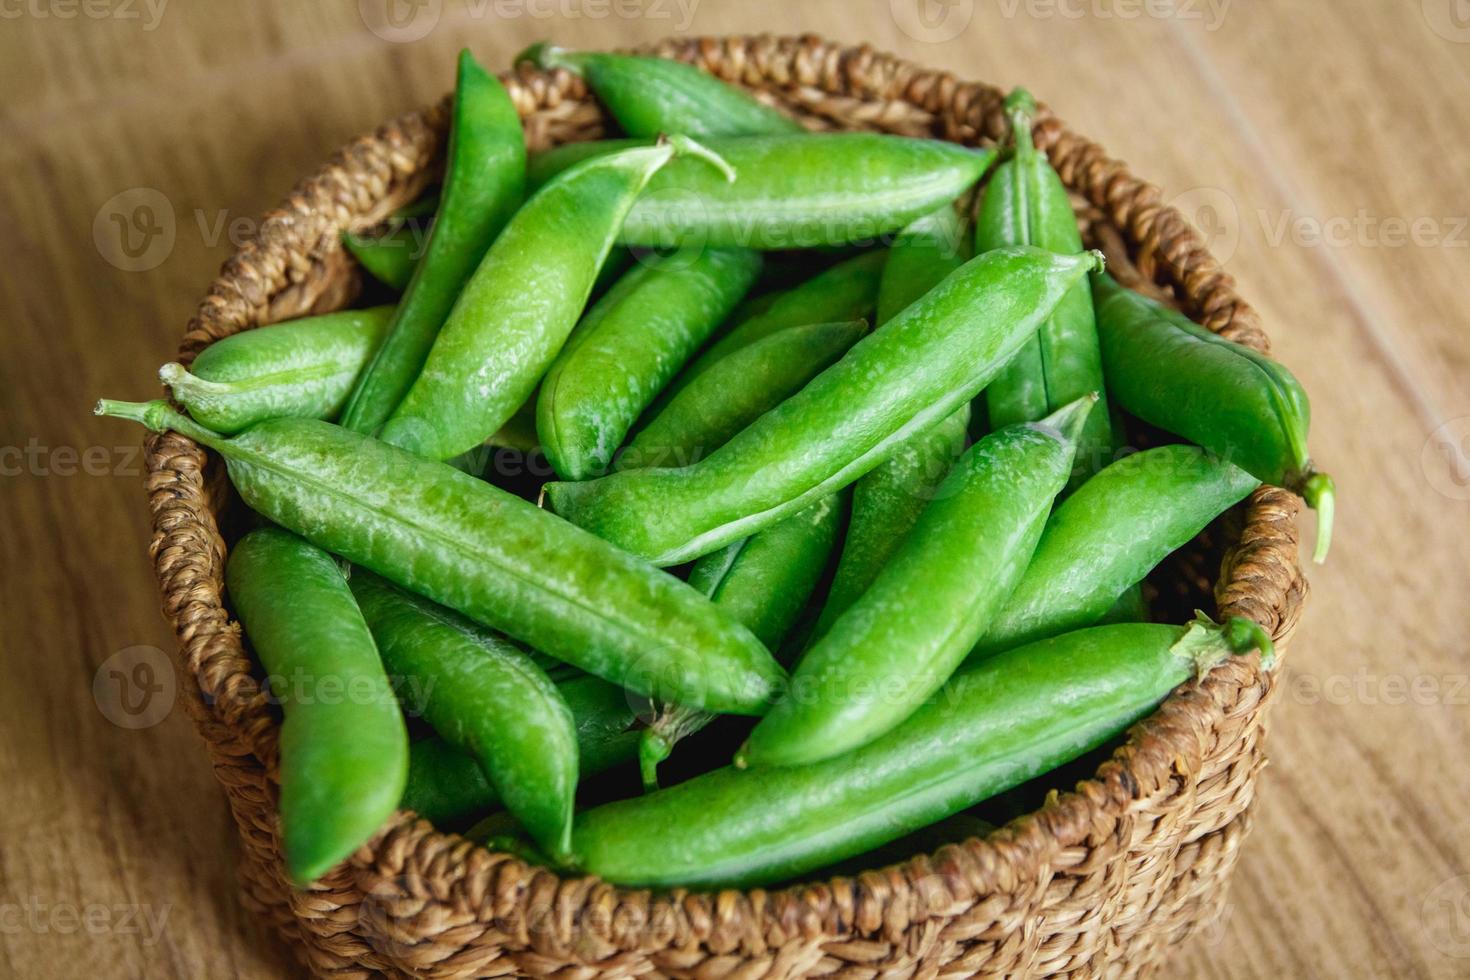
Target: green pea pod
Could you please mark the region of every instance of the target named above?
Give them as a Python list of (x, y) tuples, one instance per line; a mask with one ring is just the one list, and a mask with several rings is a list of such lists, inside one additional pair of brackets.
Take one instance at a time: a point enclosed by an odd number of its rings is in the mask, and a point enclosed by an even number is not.
[(719, 172), (720, 181), (733, 179), (733, 172), (695, 142), (674, 136), (666, 143), (590, 160), (566, 172), (536, 193), (513, 218), (491, 247), (455, 303), (417, 379), (382, 430), (384, 440), (429, 458), (444, 459), (478, 446), (527, 400), (557, 355), (585, 307), (596, 275), (628, 210), (653, 174), (678, 153), (699, 157), (699, 165)]
[(675, 163), (649, 181), (647, 191), (629, 212), (618, 238), (625, 244), (655, 246), (744, 247), (760, 249), (796, 249), (867, 242), (897, 230), (955, 198), (974, 185), (994, 160), (994, 151), (967, 148), (954, 143), (860, 132), (721, 138), (710, 144), (742, 177), (729, 183), (688, 163)]
[(435, 217), (426, 251), (407, 287), (386, 338), (343, 410), (342, 426), (370, 434), (382, 426), (413, 385), (453, 305), (485, 253), (520, 204), (524, 191), (525, 145), (518, 113), (500, 82), (478, 65), (467, 49), (460, 54), (442, 198)]
[[(693, 563), (687, 581), (749, 629), (772, 651), (778, 648), (815, 590), (840, 534), (845, 508), (845, 493), (822, 499), (804, 511)], [(657, 768), (681, 739), (701, 729), (714, 717), (708, 713), (672, 704), (663, 709), (643, 733), (639, 751), (645, 787), (653, 790), (657, 785)]]
[(288, 874), (297, 885), (308, 885), (356, 850), (393, 814), (404, 787), (408, 762), (408, 740), (403, 718), (372, 636), (337, 563), (319, 549), (278, 528), (265, 527), (247, 534), (232, 549), (225, 573), (230, 598), (285, 715), (279, 744), (281, 832)]
[(911, 435), (933, 426), (979, 392), (1025, 338), (1034, 332), (1069, 287), (1102, 261), (1097, 252), (1066, 256), (1021, 247), (993, 251), (973, 259), (893, 319), (859, 341), (836, 363), (702, 461), (684, 468), (623, 471), (594, 481), (547, 483), (547, 491), (557, 513), (626, 550), (660, 565), (678, 564), (715, 550), (799, 511), (857, 479), (892, 455)]
[(570, 710), (545, 672), (514, 644), (429, 601), (404, 593), (375, 575), (357, 569), (350, 583), (386, 662), (396, 677), (414, 679), (424, 699), (420, 712), (441, 737), (475, 756), (505, 805), (538, 844), (555, 857), (568, 854), (579, 767), (575, 723)]
[[(573, 166), (586, 160), (633, 148), (653, 146), (656, 141), (651, 138), (640, 139), (621, 138), (615, 139), (576, 141), (562, 144), (530, 155), (527, 164), (527, 186), (529, 191), (535, 191), (555, 177)], [(676, 129), (670, 132), (683, 132)]]
[[(501, 799), (474, 757), (437, 736), (418, 740), (410, 746), (408, 776), (400, 806), (437, 825), (449, 824), (498, 807)], [(624, 691), (597, 678), (582, 674), (555, 684), (575, 719), (581, 776), (595, 775), (636, 758), (641, 732), (633, 727), (638, 717)]]
[(789, 327), (863, 319), (872, 317), (877, 299), (877, 281), (886, 256), (885, 250), (875, 250), (842, 262), (787, 290), (758, 297), (744, 306), (745, 315), (732, 314), (732, 326), (682, 371), (654, 405), (650, 414), (656, 414), (709, 367), (740, 348)]
[(1106, 467), (1060, 504), (1049, 520), (1030, 566), (976, 648), (976, 657), (1097, 623), (1129, 588), (1144, 578), (1159, 562), (1192, 539), (1218, 515), (1247, 496), (1260, 482), (1246, 471), (1192, 446), (1169, 445), (1130, 455)]
[(1102, 624), (1150, 622), (1150, 609), (1142, 588), (1142, 583), (1136, 583), (1123, 592), (1108, 610), (1096, 621), (1096, 626)]
[(618, 469), (687, 465), (717, 449), (771, 408), (783, 402), (838, 359), (862, 337), (868, 326), (862, 321), (788, 327), (732, 352), (685, 387), (631, 440), (619, 458)]
[(807, 766), (716, 770), (652, 794), (600, 806), (579, 814), (573, 841), (580, 869), (620, 885), (634, 887), (756, 886), (779, 882), (863, 852), (931, 824), (1070, 761), (1110, 741), (1153, 710), (1171, 690), (1236, 653), (1270, 649), (1270, 639), (1258, 625), (1237, 616), (1222, 628), (1202, 619), (1186, 627), (1132, 623), (1087, 629), (1006, 652), (959, 674), (934, 698), (893, 731), (857, 751)]
[(800, 123), (778, 111), (764, 105), (750, 95), (693, 66), (669, 59), (604, 52), (572, 52), (542, 41), (520, 54), (515, 61), (530, 61), (545, 70), (562, 68), (582, 77), (625, 132), (637, 138), (677, 132), (700, 138), (763, 133), (802, 132)]
[(1102, 357), (1109, 388), (1123, 409), (1145, 421), (1197, 443), (1266, 482), (1298, 493), (1319, 513), (1314, 561), (1324, 562), (1330, 546), (1336, 491), (1330, 476), (1315, 469), (1306, 449), (1311, 407), (1306, 394), (1294, 376), (1276, 360), (1218, 336), (1175, 311), (1119, 285), (1109, 276), (1099, 276), (1094, 283)]
[(197, 421), (220, 432), (233, 433), (265, 419), (284, 416), (330, 418), (340, 411), (354, 384), (385, 335), (394, 308), (385, 306), (304, 318), (234, 334), (213, 343), (195, 358), (192, 372), (173, 361), (160, 367), (159, 378)]
[(853, 486), (851, 512), (840, 560), (813, 634), (819, 637), (868, 589), (910, 531), (965, 448), (970, 409), (968, 403), (927, 430), (908, 439), (892, 457), (857, 481)]
[(402, 292), (408, 284), (426, 246), (430, 220), (438, 205), (438, 196), (432, 195), (403, 208), (392, 217), (386, 230), (379, 234), (370, 236), (347, 232), (342, 235), (343, 245), (372, 276), (398, 292)]
[(1097, 396), (1088, 396), (1039, 422), (1011, 425), (982, 439), (964, 454), (872, 584), (803, 656), (784, 695), (757, 725), (735, 759), (737, 766), (787, 766), (813, 763), (860, 747), (898, 726), (947, 681), (986, 630), (1025, 571), (1054, 500), (1069, 478), (1078, 440)]
[(921, 297), (970, 258), (966, 220), (952, 202), (921, 217), (905, 228), (894, 238), (879, 280), (876, 323), (885, 323)]
[[(819, 637), (870, 585), (914, 523), (964, 448), (971, 410), (967, 404), (946, 419), (906, 440), (888, 460), (864, 476), (853, 487), (851, 515), (840, 561), (830, 591), (812, 632)], [(883, 268), (878, 290), (877, 321), (880, 326), (913, 303), (967, 261), (967, 237), (963, 218), (953, 205), (948, 205), (914, 222), (894, 239)]]
[(643, 695), (735, 714), (759, 714), (784, 680), (784, 672), (755, 637), (682, 581), (652, 568), (518, 497), (446, 465), (418, 457), (362, 435), (316, 420), (280, 419), (263, 422), (230, 439), (206, 429), (159, 401), (141, 404), (103, 400), (97, 413), (134, 420), (157, 432), (174, 430), (222, 454), (235, 487), (248, 506), (331, 552), (543, 652)]
[[(991, 428), (1037, 419), (1091, 391), (1103, 392), (1103, 376), (1090, 290), (1087, 282), (1079, 282), (1065, 295), (1034, 337), (1028, 340), (984, 391), (985, 404)], [(1016, 88), (1005, 102), (1014, 134), (1014, 156), (997, 167), (987, 185), (977, 219), (975, 239), (977, 251), (1013, 245), (1030, 245), (1063, 254), (1074, 254), (1082, 248), (1082, 240), (1067, 191), (1045, 156), (1035, 150), (1030, 127), (1037, 107), (1027, 91)], [(1109, 461), (1114, 448), (1110, 415), (1105, 406), (1091, 415), (1078, 452), (1078, 465), (1070, 485), (1074, 488)]]
[(566, 480), (585, 479), (605, 471), (614, 453), (642, 412), (719, 325), (754, 282), (762, 262), (758, 252), (710, 249), (691, 256), (652, 257), (629, 273), (583, 317), (541, 383), (536, 409), (538, 439), (556, 473)]

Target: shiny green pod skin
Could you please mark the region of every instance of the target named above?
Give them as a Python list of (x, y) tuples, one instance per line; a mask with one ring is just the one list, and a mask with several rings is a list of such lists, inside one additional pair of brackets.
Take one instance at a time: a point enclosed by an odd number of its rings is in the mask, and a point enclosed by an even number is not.
[(792, 288), (754, 302), (749, 316), (738, 320), (683, 371), (666, 393), (665, 403), (711, 366), (738, 349), (788, 327), (866, 319), (870, 319), (876, 306), (879, 279), (886, 257), (885, 250), (874, 250), (839, 263)]
[(1097, 396), (1089, 396), (1036, 423), (1019, 423), (993, 432), (966, 451), (874, 581), (802, 657), (783, 696), (757, 725), (735, 758), (737, 767), (807, 765), (856, 749), (898, 726), (945, 683), (984, 633), (1027, 567), (1053, 502), (1070, 477), (1078, 439)]
[[(436, 736), (418, 740), (410, 746), (408, 776), (400, 806), (440, 826), (499, 807), (501, 800), (474, 756)], [(638, 717), (626, 692), (598, 678), (583, 674), (555, 682), (575, 721), (581, 776), (592, 776), (637, 758), (641, 730), (634, 727)]]
[(714, 170), (721, 182), (733, 176), (712, 164), (706, 150), (677, 136), (663, 145), (629, 150), (581, 163), (539, 190), (509, 221), (459, 295), (411, 388), (382, 429), (382, 439), (428, 458), (446, 459), (475, 447), (500, 428), (531, 395), (583, 312), (599, 270), (628, 211), (652, 175), (681, 151), (700, 157), (695, 166)]
[[(839, 538), (846, 509), (846, 494), (840, 492), (779, 523), (695, 562), (689, 573), (688, 583), (747, 627), (772, 651), (777, 650), (814, 592)], [(656, 766), (670, 755), (676, 742), (702, 728), (714, 716), (677, 705), (666, 706), (643, 733), (639, 753), (645, 787), (651, 789), (657, 786)]]
[(396, 809), (406, 779), (409, 745), (403, 717), (373, 638), (337, 562), (299, 537), (278, 528), (265, 527), (245, 535), (231, 551), (226, 569), (227, 592), (285, 715), (280, 738), (281, 829), (287, 870), (294, 883), (304, 886), (320, 877), (369, 839)]
[(852, 488), (851, 514), (833, 581), (815, 627), (814, 636), (820, 637), (871, 585), (930, 502), (965, 447), (971, 408), (966, 404), (931, 428), (908, 439), (892, 457), (857, 481)]
[(658, 792), (579, 813), (573, 844), (581, 871), (630, 887), (730, 887), (773, 884), (873, 849), (1053, 769), (1104, 744), (1150, 713), (1175, 687), (1234, 654), (1271, 645), (1258, 625), (1237, 617), (1220, 628), (1200, 621), (1187, 627), (1130, 624), (1091, 628), (1009, 651), (956, 675), (936, 697), (890, 733), (851, 753), (806, 766), (716, 770)]
[(1311, 409), (1307, 395), (1293, 375), (1277, 361), (1217, 335), (1179, 313), (1120, 285), (1109, 276), (1099, 275), (1093, 283), (1102, 356), (1109, 389), (1123, 409), (1145, 421), (1197, 443), (1268, 483), (1299, 493), (1318, 513), (1318, 529), (1314, 559), (1324, 561), (1330, 545), (1335, 492), (1330, 476), (1315, 469), (1306, 448)]
[(653, 246), (744, 247), (759, 249), (797, 249), (868, 242), (895, 231), (961, 195), (978, 180), (994, 159), (994, 151), (965, 148), (954, 143), (861, 132), (718, 138), (708, 143), (741, 177), (730, 183), (689, 161), (678, 161), (655, 176), (624, 222), (619, 238), (624, 244)]
[(529, 60), (542, 69), (562, 68), (581, 76), (625, 132), (634, 137), (650, 137), (677, 132), (698, 138), (763, 133), (803, 132), (797, 120), (763, 104), (750, 95), (689, 64), (664, 58), (605, 52), (574, 52), (543, 42), (526, 49), (516, 60)]
[(1104, 468), (1060, 503), (1048, 521), (1030, 565), (976, 649), (976, 657), (1090, 625), (1104, 616), (1126, 591), (1144, 578), (1163, 559), (1192, 539), (1220, 514), (1244, 498), (1260, 483), (1253, 475), (1198, 448), (1185, 445), (1169, 445), (1132, 454)]
[(547, 492), (557, 513), (626, 550), (658, 565), (675, 565), (713, 551), (795, 513), (862, 476), (894, 453), (909, 437), (934, 425), (977, 394), (1022, 342), (1034, 332), (1069, 287), (1102, 262), (1099, 253), (1064, 256), (1024, 247), (991, 251), (970, 261), (894, 318), (860, 340), (844, 357), (702, 461), (683, 468), (625, 471), (588, 482), (547, 484)]
[(174, 361), (160, 367), (159, 378), (199, 423), (223, 433), (234, 433), (264, 419), (287, 416), (330, 419), (340, 412), (354, 384), (385, 336), (394, 308), (387, 306), (314, 316), (248, 330), (216, 341), (200, 353), (189, 370)]
[(467, 49), (460, 54), (443, 190), (426, 250), (407, 286), (386, 339), (355, 388), (342, 415), (342, 425), (355, 431), (375, 433), (410, 389), (457, 298), (493, 242), (522, 201), (527, 154), (519, 116), (501, 83), (477, 64)]
[[(984, 400), (991, 429), (1039, 418), (1089, 392), (1103, 392), (1103, 374), (1089, 284), (1080, 281), (1064, 296), (1045, 323), (985, 389)], [(1066, 189), (1044, 155), (1033, 147), (1031, 124), (1037, 107), (1028, 92), (1017, 88), (1005, 101), (1015, 139), (1014, 156), (998, 165), (986, 185), (974, 232), (977, 251), (1013, 245), (1031, 245), (1065, 255), (1082, 250), (1081, 234)], [(1070, 485), (1076, 486), (1110, 460), (1114, 447), (1110, 416), (1105, 403), (1089, 420), (1078, 455), (1078, 466)]]
[(754, 420), (796, 392), (838, 359), (862, 337), (868, 326), (862, 321), (789, 327), (740, 348), (718, 362), (677, 393), (650, 422), (639, 431), (619, 455), (617, 469), (688, 465), (722, 446)]
[(653, 146), (655, 139), (616, 138), (612, 139), (578, 141), (566, 143), (529, 155), (527, 166), (527, 186), (529, 191), (535, 191), (561, 173), (573, 166), (586, 160), (633, 148)]
[(582, 318), (541, 383), (536, 404), (536, 426), (540, 444), (558, 477), (576, 481), (602, 474), (637, 419), (738, 303), (754, 282), (761, 266), (759, 253), (735, 249), (707, 249), (693, 256), (650, 257), (630, 271)]
[(377, 576), (357, 568), (350, 583), (387, 666), (400, 683), (411, 678), (423, 698), (419, 711), (441, 737), (477, 758), (500, 799), (538, 844), (556, 858), (567, 855), (580, 765), (573, 715), (547, 674), (514, 643), (422, 598), (404, 593)]
[(230, 439), (201, 427), (163, 402), (132, 403), (103, 400), (97, 413), (136, 421), (153, 431), (173, 430), (223, 455), (235, 488), (248, 506), (327, 550), (545, 653), (641, 694), (727, 713), (759, 714), (785, 679), (784, 672), (755, 637), (689, 586), (518, 497), (447, 465), (420, 458), (368, 437), (316, 420), (280, 419), (263, 422)]
[(965, 263), (971, 256), (967, 223), (953, 203), (949, 203), (919, 218), (896, 235), (888, 250), (878, 287), (876, 323), (881, 324), (892, 318)]

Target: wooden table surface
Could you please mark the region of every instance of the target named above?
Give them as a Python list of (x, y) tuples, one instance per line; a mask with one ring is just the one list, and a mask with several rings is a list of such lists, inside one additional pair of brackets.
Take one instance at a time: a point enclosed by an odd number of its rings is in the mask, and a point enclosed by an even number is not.
[(1330, 564), (1312, 571), (1313, 595), (1286, 665), (1286, 693), (1276, 703), (1262, 802), (1221, 922), (1178, 949), (1167, 975), (1210, 977), (1445, 977), (1470, 975), (1470, 679), (1464, 596), (1470, 574), (1470, 230), (1465, 168), (1470, 149), (1470, 11), (1463, 0), (1232, 3), (1228, 0), (770, 0), (414, 0), (396, 37), (374, 34), (387, 0), (225, 3), (155, 0), (27, 0), (0, 6), (0, 300), (6, 351), (0, 362), (0, 553), (5, 630), (0, 631), (0, 975), (20, 977), (266, 977), (296, 974), (292, 961), (238, 904), (234, 831), (197, 736), (172, 698), (171, 642), (149, 570), (137, 431), (89, 416), (94, 397), (145, 398), (204, 286), (253, 219), (346, 139), (448, 90), (460, 45), (499, 67), (528, 42), (550, 36), (572, 46), (617, 46), (673, 33), (819, 32), (1002, 84), (1025, 83), (1075, 125), (1161, 185), (1206, 231), (1315, 401), (1314, 454), (1339, 480), (1338, 538)]

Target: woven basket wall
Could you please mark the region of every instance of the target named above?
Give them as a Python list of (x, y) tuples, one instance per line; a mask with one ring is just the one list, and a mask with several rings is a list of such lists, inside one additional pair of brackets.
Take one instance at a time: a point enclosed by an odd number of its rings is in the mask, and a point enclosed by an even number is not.
[[(666, 976), (755, 978), (799, 976), (1137, 976), (1149, 973), (1178, 942), (1216, 915), (1250, 819), (1255, 780), (1264, 763), (1263, 722), (1274, 684), (1253, 658), (1233, 661), (1175, 694), (1089, 779), (994, 833), (886, 869), (776, 891), (658, 892), (619, 889), (593, 878), (566, 878), (476, 846), (403, 812), (313, 891), (293, 891), (283, 879), (277, 833), (277, 728), (222, 596), (222, 574), (235, 504), (220, 462), (183, 437), (166, 433), (146, 445), (153, 558), (167, 614), (179, 638), (188, 707), (207, 744), (241, 834), (243, 893), (321, 977)], [(446, 131), (448, 102), (398, 119), (345, 147), (263, 221), (258, 235), (226, 263), (188, 327), (179, 357), (186, 362), (215, 339), (262, 324), (345, 307), (356, 297), (361, 273), (338, 245), (341, 231), (370, 229), (438, 177)], [(664, 43), (655, 52), (690, 61), (797, 114), (814, 128), (869, 129), (983, 145), (1006, 138), (1000, 90), (919, 68), (863, 47), (840, 47), (815, 38), (732, 37)], [(1108, 251), (1111, 269), (1124, 282), (1174, 299), (1196, 320), (1242, 343), (1268, 349), (1256, 316), (1178, 213), (1159, 204), (1159, 192), (1043, 111), (1035, 136), (1074, 194), (1088, 243)], [(1161, 605), (1173, 611), (1197, 606), (1252, 617), (1284, 643), (1298, 619), (1306, 589), (1297, 558), (1296, 497), (1264, 487), (1168, 564), (1158, 578)], [(605, 118), (578, 78), (522, 68), (504, 77), (533, 149), (602, 135)]]

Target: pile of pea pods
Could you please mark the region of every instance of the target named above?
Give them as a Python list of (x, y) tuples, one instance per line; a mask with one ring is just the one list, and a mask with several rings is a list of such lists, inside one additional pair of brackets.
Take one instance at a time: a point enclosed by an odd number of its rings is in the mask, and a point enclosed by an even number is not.
[[(537, 45), (522, 58), (581, 75), (621, 129), (620, 137), (527, 154), (517, 113), (499, 81), (462, 53), (443, 186), (381, 230), (344, 241), (393, 302), (252, 329), (160, 370), (172, 400), (99, 403), (98, 412), (186, 435), (221, 455), (237, 493), (261, 521), (229, 551), (227, 595), (281, 709), (279, 831), (290, 878), (307, 888), (369, 839), (398, 807), (558, 869), (632, 886), (763, 886), (903, 856), (946, 834), (975, 833), (974, 807), (1112, 742), (1176, 688), (1236, 654), (1273, 654), (1268, 634), (1249, 620), (1152, 623), (1143, 582), (1149, 572), (1262, 482), (1292, 488), (1318, 508), (1325, 553), (1333, 487), (1307, 458), (1308, 399), (1285, 368), (1112, 281), (1082, 242), (1066, 189), (1030, 137), (1035, 104), (1019, 89), (1006, 102), (1015, 137), (997, 150), (860, 132), (810, 133), (789, 116), (686, 64)], [(544, 462), (553, 477), (518, 486), (493, 463), (504, 446)], [(1122, 445), (1125, 415), (1177, 438), (1141, 452)]]

